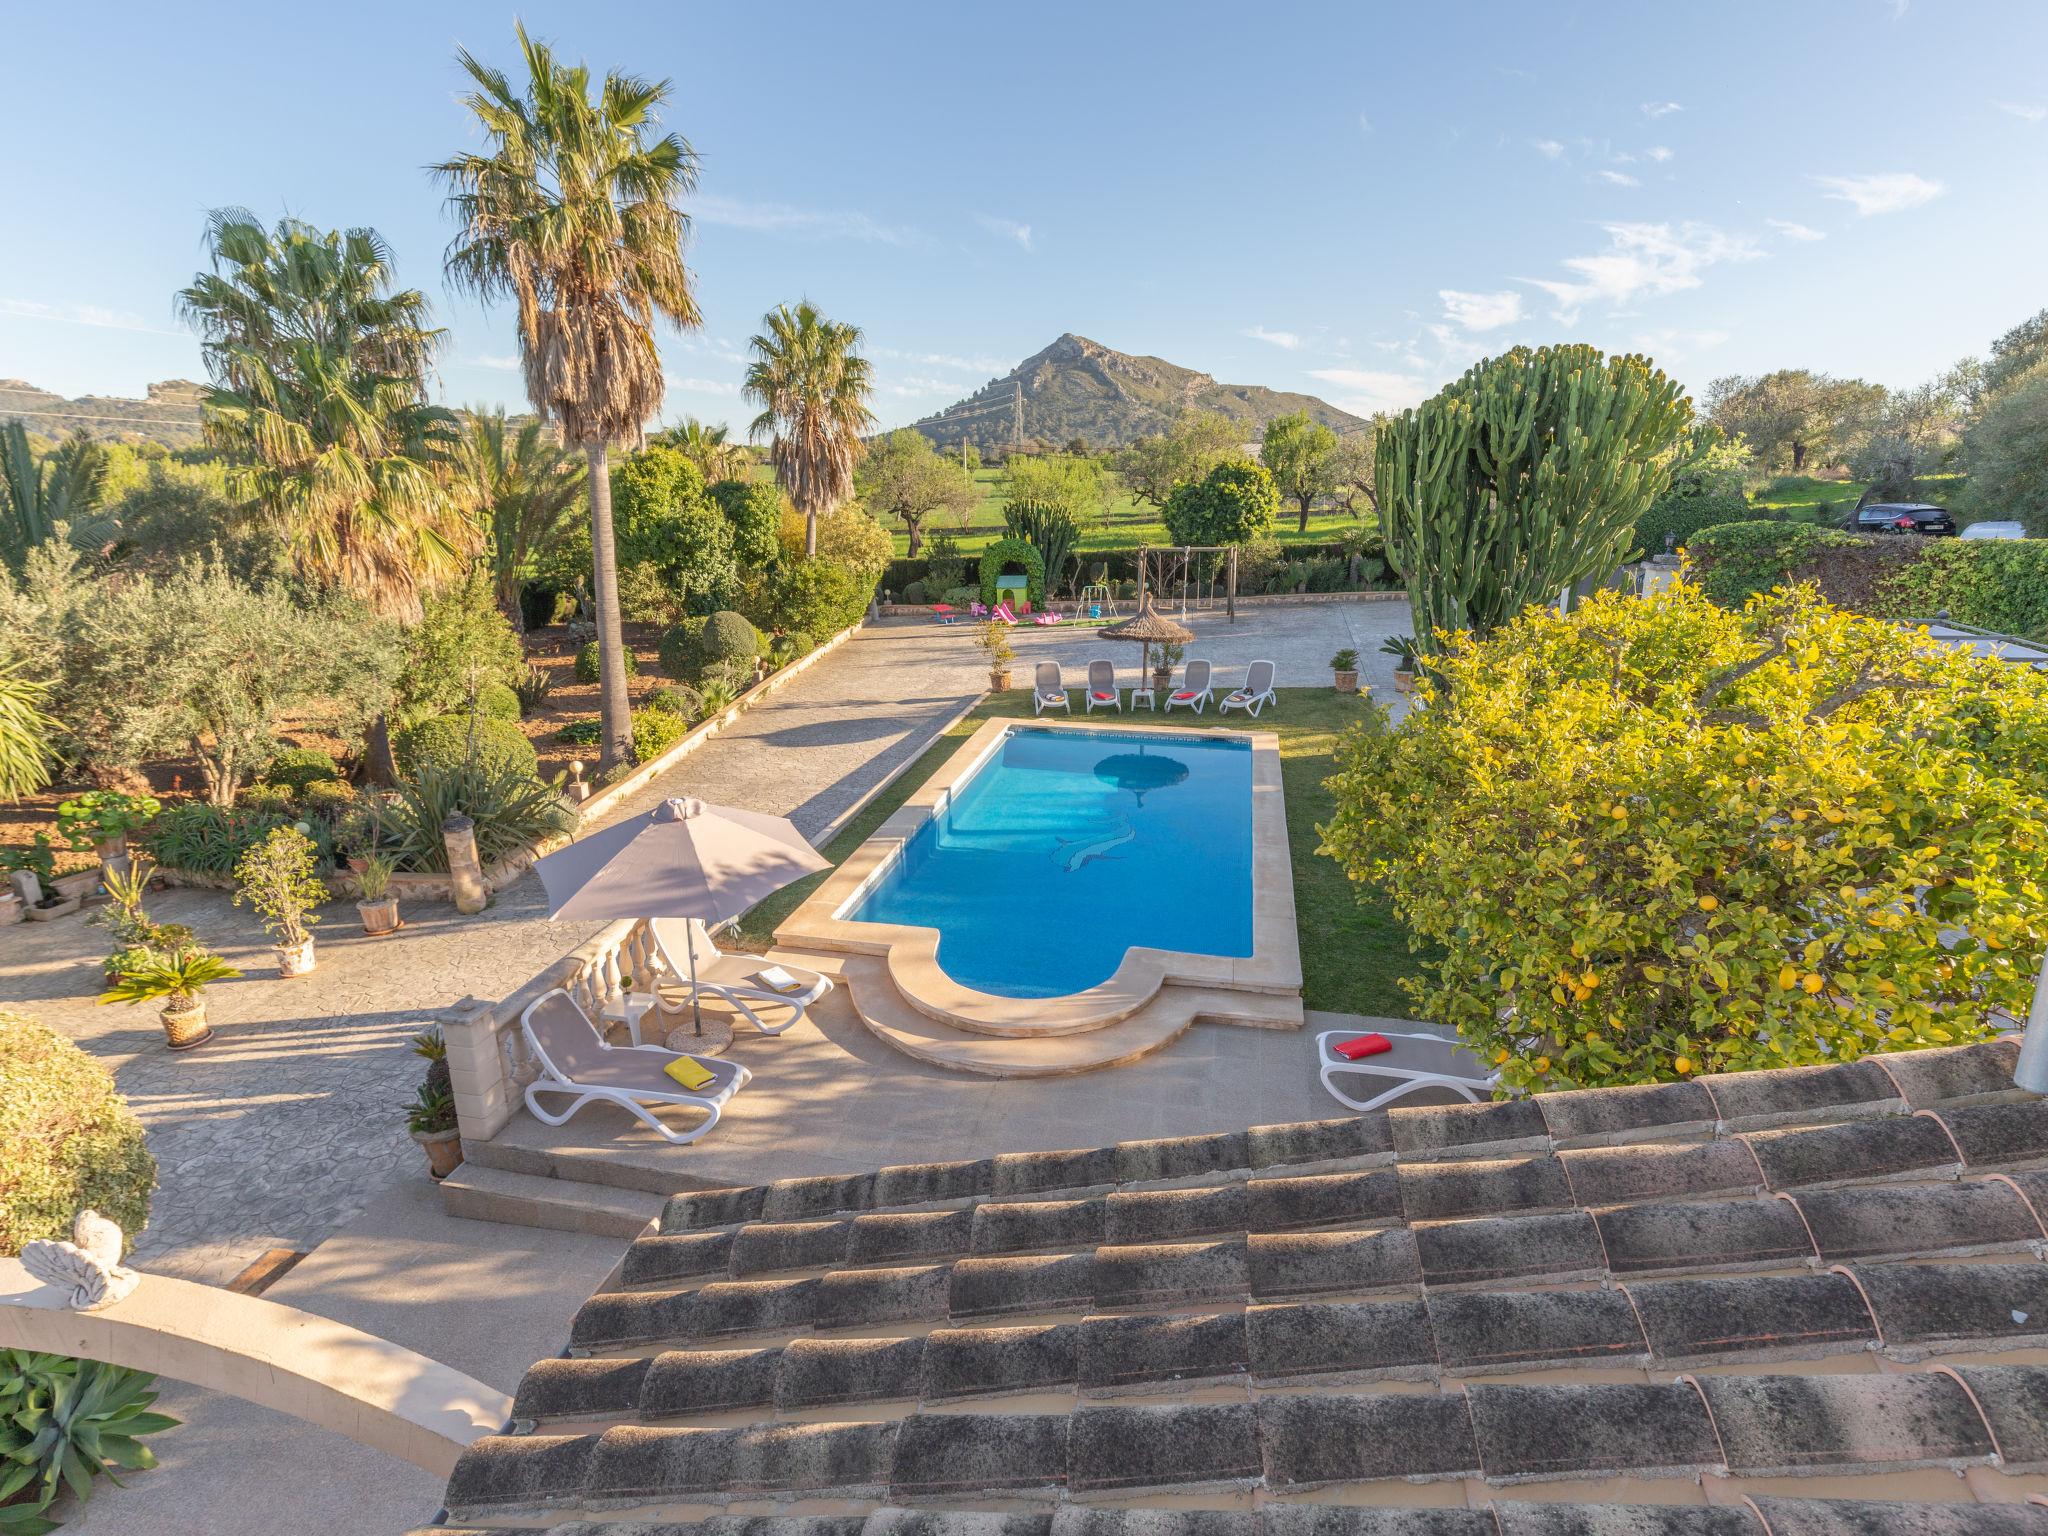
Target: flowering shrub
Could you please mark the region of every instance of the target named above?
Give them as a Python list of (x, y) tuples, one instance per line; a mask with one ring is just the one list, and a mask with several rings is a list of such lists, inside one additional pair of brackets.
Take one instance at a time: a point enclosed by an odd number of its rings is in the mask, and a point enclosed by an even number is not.
[(1535, 608), (1484, 642), (1454, 636), (1419, 687), (1425, 704), (1397, 731), (1379, 714), (1344, 749), (1324, 851), (1386, 890), (1413, 933), (1443, 948), (1411, 988), (1424, 1017), (1456, 1026), (1515, 1089), (1666, 1080), (1701, 1072), (1811, 1063), (1987, 1037), (1999, 1008), (2024, 1017), (2048, 923), (2048, 676), (1975, 657), (1824, 605), (1808, 588), (1772, 595), (1730, 612), (1682, 583), (1648, 601), (1601, 595), (1565, 618)]

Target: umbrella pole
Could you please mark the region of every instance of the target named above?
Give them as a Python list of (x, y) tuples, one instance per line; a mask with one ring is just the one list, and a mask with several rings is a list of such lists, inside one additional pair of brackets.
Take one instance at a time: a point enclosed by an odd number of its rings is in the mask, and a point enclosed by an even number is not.
[(696, 976), (694, 931), (690, 934), (689, 951), (689, 964), (693, 1018), (693, 1032), (696, 1038), (702, 1038), (701, 1005)]

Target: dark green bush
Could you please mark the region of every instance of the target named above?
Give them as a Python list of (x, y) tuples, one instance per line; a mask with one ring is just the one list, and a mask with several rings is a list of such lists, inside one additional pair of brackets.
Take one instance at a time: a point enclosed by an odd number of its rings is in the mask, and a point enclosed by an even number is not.
[(594, 746), (600, 744), (603, 738), (602, 721), (596, 717), (571, 722), (558, 732), (558, 739), (571, 745)]
[[(221, 808), (197, 800), (171, 805), (160, 813), (145, 843), (153, 859), (163, 867), (187, 872), (223, 876), (230, 874), (245, 852), (275, 828), (293, 824), (292, 815), (249, 807)], [(315, 822), (314, 835), (324, 853), (328, 850), (324, 823)]]
[(444, 716), (416, 723), (397, 734), (393, 746), (399, 769), (411, 775), (428, 766), (447, 769), (466, 763), (474, 752), (476, 763), (489, 769), (512, 769), (532, 776), (537, 767), (537, 754), (517, 724), (482, 717)]
[(980, 601), (992, 606), (998, 601), (997, 580), (1009, 565), (1020, 569), (1006, 574), (1022, 574), (1026, 579), (1025, 600), (1035, 605), (1044, 603), (1047, 574), (1044, 561), (1038, 549), (1022, 538), (1008, 537), (991, 542), (983, 551), (979, 561)]
[(296, 792), (315, 781), (344, 779), (345, 775), (336, 761), (330, 754), (315, 748), (295, 747), (286, 749), (273, 758), (261, 776), (263, 784), (286, 786)]
[(780, 666), (785, 666), (809, 654), (815, 647), (815, 643), (809, 635), (800, 631), (794, 631), (774, 637), (770, 645), (771, 658)]
[(1708, 528), (1756, 520), (1756, 514), (1739, 492), (1717, 492), (1693, 496), (1668, 495), (1656, 501), (1637, 523), (1635, 535), (1637, 546), (1647, 557), (1665, 553), (1667, 534), (1674, 542), (1674, 547), (1685, 548), (1700, 531)]
[(355, 790), (349, 783), (337, 779), (313, 780), (305, 786), (300, 795), (300, 808), (308, 814), (316, 814), (332, 819), (348, 808), (355, 800)]
[(1701, 532), (1687, 544), (1689, 568), (1707, 596), (1723, 606), (1738, 607), (1754, 595), (1786, 584), (1793, 573), (1822, 549), (1859, 543), (1853, 536), (1790, 523), (1757, 520), (1724, 524)]
[(76, 1213), (90, 1206), (120, 1225), (131, 1238), (146, 1225), (157, 1170), (141, 1125), (115, 1088), (113, 1075), (101, 1062), (28, 1015), (0, 1010), (0, 1255), (14, 1256), (32, 1239), (69, 1239)]
[(687, 618), (665, 633), (658, 648), (662, 673), (679, 682), (696, 682), (707, 669), (723, 661), (741, 659), (750, 660), (767, 652), (760, 631), (744, 616), (728, 609), (707, 616)]
[(779, 554), (778, 531), (784, 502), (781, 491), (774, 484), (722, 479), (708, 487), (708, 494), (725, 516), (731, 528), (732, 552), (741, 570), (761, 570), (774, 563)]
[(512, 686), (501, 682), (489, 682), (478, 691), (476, 698), (476, 713), (487, 719), (517, 723), (523, 713), (519, 696)]
[[(598, 640), (591, 640), (578, 651), (574, 664), (574, 676), (579, 683), (594, 684), (600, 680), (600, 649)], [(638, 675), (639, 668), (636, 654), (630, 646), (624, 646), (623, 651), (625, 673), (629, 678)]]
[(710, 614), (703, 632), (702, 642), (707, 662), (741, 659), (752, 659), (766, 654), (766, 644), (761, 634), (752, 623), (741, 614), (727, 609)]
[(645, 706), (632, 712), (632, 731), (633, 749), (636, 762), (644, 764), (660, 756), (684, 736), (689, 728), (689, 721), (684, 716), (665, 709)]
[(901, 602), (911, 605), (924, 605), (928, 600), (927, 588), (923, 581), (913, 581), (904, 588), (901, 594)]
[(665, 711), (691, 721), (699, 718), (702, 710), (702, 700), (697, 690), (686, 683), (659, 688), (646, 700), (646, 708)]
[(1917, 556), (1886, 580), (1879, 594), (1887, 617), (1928, 619), (1945, 609), (1956, 622), (2032, 639), (2048, 639), (2048, 540), (1983, 541), (1931, 540), (1898, 540), (1912, 546)]
[(480, 858), (486, 865), (552, 835), (573, 830), (576, 816), (562, 801), (557, 788), (515, 768), (499, 765), (457, 763), (452, 768), (427, 764), (392, 791), (367, 802), (367, 817), (375, 846), (394, 856), (402, 870), (440, 874), (448, 869), (441, 829), (447, 818), (458, 811), (472, 818)]
[(1161, 513), (1172, 542), (1187, 545), (1243, 544), (1269, 534), (1278, 511), (1278, 494), (1271, 475), (1262, 465), (1231, 459), (1215, 466), (1202, 481), (1190, 481), (1175, 487)]

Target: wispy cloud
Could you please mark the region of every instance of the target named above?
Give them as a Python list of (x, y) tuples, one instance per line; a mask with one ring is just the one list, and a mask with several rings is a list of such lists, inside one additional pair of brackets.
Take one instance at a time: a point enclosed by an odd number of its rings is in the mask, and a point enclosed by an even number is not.
[(1361, 133), (1369, 135), (1375, 132), (1374, 124), (1367, 115), (1361, 112), (1357, 116), (1357, 123)]
[(1941, 195), (1944, 190), (1942, 184), (1911, 173), (1899, 172), (1853, 176), (1815, 176), (1810, 178), (1825, 190), (1825, 196), (1853, 204), (1859, 215), (1865, 216), (1902, 211), (1923, 205)]
[(1512, 290), (1484, 293), (1475, 293), (1452, 290), (1439, 290), (1439, 296), (1447, 319), (1469, 331), (1485, 331), (1516, 322), (1521, 316), (1521, 296)]
[(874, 357), (917, 364), (928, 367), (954, 369), (975, 374), (998, 375), (1006, 372), (1013, 366), (1011, 362), (991, 357), (978, 357), (944, 353), (910, 351), (881, 347), (869, 348)]
[(1523, 279), (1552, 298), (1559, 318), (1569, 322), (1590, 304), (1622, 305), (1640, 298), (1660, 296), (1699, 287), (1703, 270), (1721, 263), (1753, 259), (1763, 254), (1751, 240), (1703, 224), (1629, 223), (1603, 225), (1610, 244), (1604, 252), (1565, 259), (1562, 265), (1575, 276), (1570, 280)]
[(139, 315), (96, 305), (69, 303), (55, 304), (24, 299), (0, 298), (0, 315), (97, 328), (139, 332), (151, 334), (190, 337), (189, 332), (151, 323)]
[(1261, 325), (1255, 325), (1242, 329), (1241, 335), (1287, 350), (1295, 350), (1301, 347), (1302, 339), (1298, 334), (1290, 331), (1270, 329)]
[(1531, 146), (1540, 154), (1546, 158), (1556, 160), (1562, 157), (1565, 147), (1562, 142), (1552, 139), (1531, 140)]
[(1033, 232), (1030, 224), (987, 214), (975, 214), (975, 222), (987, 232), (1014, 242), (1027, 251), (1033, 250)]
[(1335, 386), (1341, 392), (1334, 403), (1355, 414), (1367, 416), (1384, 411), (1397, 411), (1418, 403), (1432, 392), (1432, 386), (1424, 377), (1415, 374), (1353, 369), (1333, 368), (1311, 371), (1310, 377)]
[(1661, 145), (1654, 145), (1645, 151), (1646, 156), (1654, 162), (1661, 163), (1667, 162), (1673, 158), (1675, 152), (1667, 146)]
[(1683, 111), (1681, 104), (1673, 101), (1665, 101), (1644, 102), (1640, 104), (1640, 111), (1646, 116), (1654, 120)]
[(1722, 345), (1730, 339), (1730, 333), (1724, 330), (1685, 331), (1661, 329), (1635, 334), (1629, 344), (1632, 350), (1650, 355), (1668, 363), (1684, 361), (1697, 349), (1711, 349)]
[(1827, 237), (1824, 232), (1798, 222), (1773, 218), (1766, 220), (1767, 225), (1784, 237), (1795, 242), (1808, 243), (1820, 241)]
[(2048, 120), (2048, 106), (2034, 103), (2001, 102), (1996, 104), (2001, 111), (2030, 124), (2039, 124)]
[(1596, 173), (1599, 179), (1612, 185), (1627, 187), (1636, 187), (1640, 185), (1639, 179), (1629, 174), (1609, 169), (1602, 169)]
[(710, 225), (789, 235), (799, 238), (819, 240), (841, 239), (903, 246), (912, 244), (916, 237), (913, 231), (887, 225), (863, 212), (851, 210), (813, 210), (772, 202), (750, 202), (718, 197), (698, 197), (691, 206), (692, 216), (699, 222)]
[(470, 357), (456, 359), (472, 366), (498, 371), (514, 371), (519, 369), (521, 365), (519, 357), (515, 355), (478, 355)]
[(738, 397), (741, 386), (736, 381), (687, 376), (664, 375), (664, 381), (670, 389), (688, 393)]

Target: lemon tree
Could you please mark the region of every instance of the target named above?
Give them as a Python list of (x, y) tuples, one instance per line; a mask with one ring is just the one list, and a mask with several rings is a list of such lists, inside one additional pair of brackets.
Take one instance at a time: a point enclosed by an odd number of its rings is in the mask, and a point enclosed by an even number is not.
[(1565, 618), (1536, 608), (1484, 640), (1447, 634), (1418, 708), (1398, 730), (1377, 715), (1347, 743), (1331, 785), (1338, 808), (1323, 845), (1354, 879), (1382, 886), (1415, 936), (1443, 947), (1410, 988), (1423, 1017), (1452, 1025), (1518, 1089), (1669, 1080), (1702, 1072), (1813, 1063), (1987, 1037), (2000, 1009), (2024, 1017), (2048, 928), (2048, 678), (1829, 607), (1810, 588), (1776, 592), (1729, 612), (1683, 583), (1647, 601), (1603, 594)]

